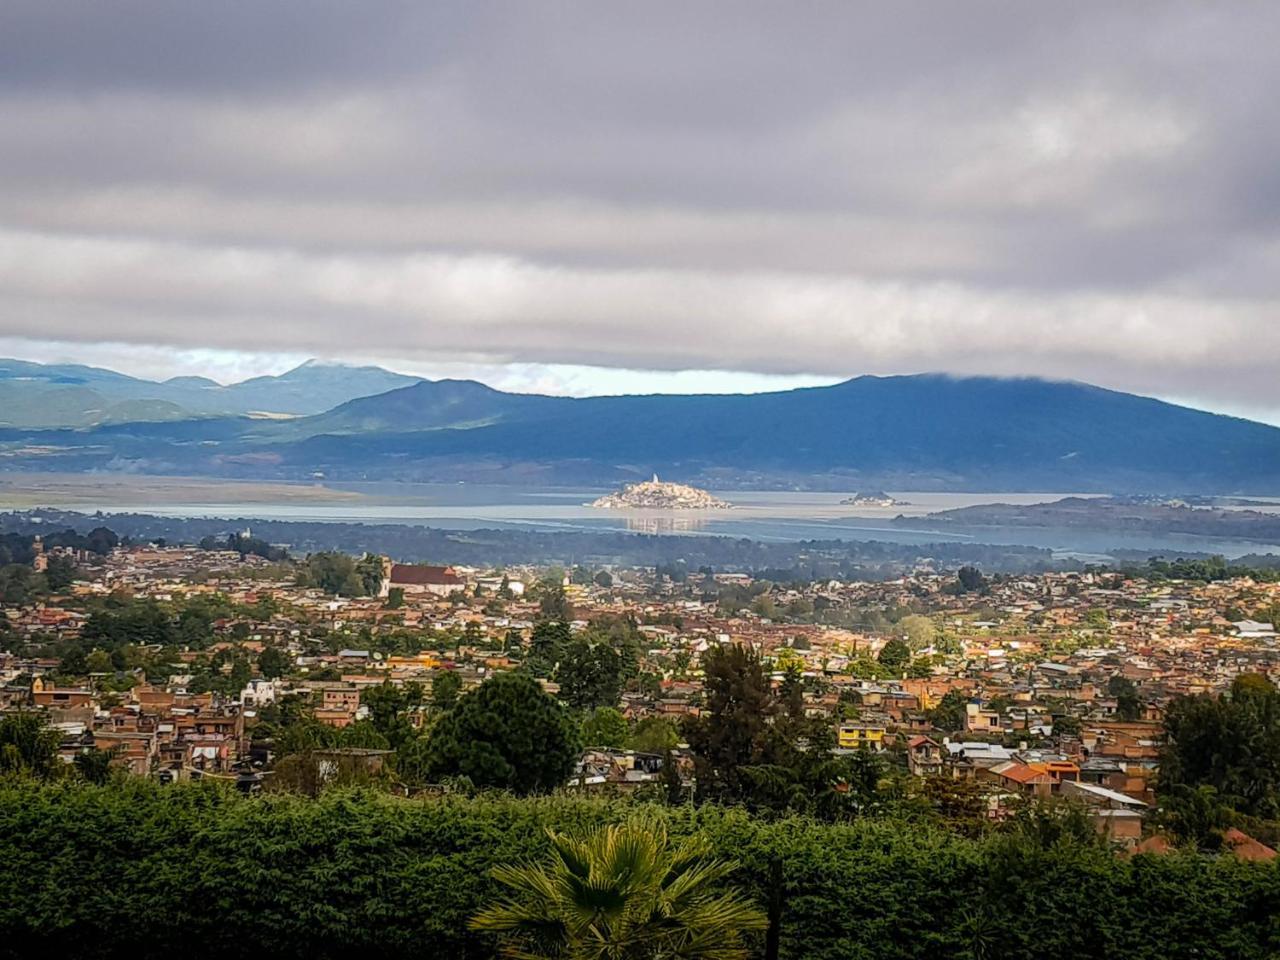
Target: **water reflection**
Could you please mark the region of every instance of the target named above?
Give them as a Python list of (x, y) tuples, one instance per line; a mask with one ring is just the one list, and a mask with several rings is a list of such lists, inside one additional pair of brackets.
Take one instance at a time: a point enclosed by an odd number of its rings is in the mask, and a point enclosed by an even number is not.
[(706, 520), (698, 517), (680, 516), (631, 516), (626, 518), (626, 527), (628, 531), (647, 534), (663, 534), (695, 532), (704, 529), (707, 524)]

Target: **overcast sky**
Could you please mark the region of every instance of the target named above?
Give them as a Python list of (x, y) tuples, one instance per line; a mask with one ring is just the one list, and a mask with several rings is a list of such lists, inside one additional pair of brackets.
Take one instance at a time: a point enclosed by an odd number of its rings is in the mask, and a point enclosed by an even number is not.
[(1280, 421), (1280, 122), (1280, 3), (1000, 3), (500, 2), (4, 0), (0, 12), (0, 353), (36, 359), (80, 359), (157, 377), (202, 371), (223, 379), (285, 368), (307, 357), (379, 362), (408, 372), (479, 376), (500, 386), (572, 392), (666, 389), (750, 389), (921, 370), (1067, 377)]

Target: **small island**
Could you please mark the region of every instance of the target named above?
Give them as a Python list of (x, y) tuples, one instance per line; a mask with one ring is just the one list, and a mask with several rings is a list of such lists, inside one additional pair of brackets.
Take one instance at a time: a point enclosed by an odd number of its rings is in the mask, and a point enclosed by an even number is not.
[(897, 500), (883, 491), (858, 492), (857, 493), (840, 501), (840, 505), (886, 507), (894, 507), (910, 505), (906, 502)]
[(626, 485), (618, 492), (601, 497), (588, 505), (595, 508), (612, 509), (642, 508), (671, 510), (726, 509), (731, 508), (731, 504), (716, 497), (704, 490), (687, 485), (660, 481), (656, 473), (651, 480)]

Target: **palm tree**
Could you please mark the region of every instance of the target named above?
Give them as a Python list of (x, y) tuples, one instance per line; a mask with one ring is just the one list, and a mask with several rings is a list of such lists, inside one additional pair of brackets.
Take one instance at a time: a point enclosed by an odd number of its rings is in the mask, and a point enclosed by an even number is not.
[(739, 960), (748, 954), (741, 934), (766, 928), (766, 915), (735, 891), (716, 893), (711, 888), (738, 867), (734, 862), (709, 858), (709, 843), (699, 836), (671, 842), (664, 826), (644, 819), (598, 828), (581, 840), (547, 830), (553, 853), (545, 863), (501, 866), (492, 871), (494, 878), (513, 892), (472, 918), (470, 928), (506, 935), (503, 955), (520, 960)]

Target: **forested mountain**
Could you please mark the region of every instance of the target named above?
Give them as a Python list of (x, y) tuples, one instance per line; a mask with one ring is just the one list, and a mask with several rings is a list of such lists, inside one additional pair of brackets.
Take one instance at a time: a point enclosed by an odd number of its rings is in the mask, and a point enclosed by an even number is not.
[[(323, 413), (284, 421), (228, 417), (144, 423), (106, 423), (87, 430), (0, 430), (0, 448), (10, 465), (27, 469), (132, 469), (154, 472), (293, 478), (322, 474), (329, 478), (581, 483), (614, 482), (653, 474), (715, 486), (1150, 492), (1268, 494), (1280, 489), (1280, 429), (1083, 384), (1026, 379), (958, 378), (940, 375), (861, 377), (832, 386), (748, 395), (666, 395), (572, 398), (506, 393), (473, 381), (416, 381), (380, 370), (307, 365), (288, 374), (218, 389), (235, 393), (241, 410), (317, 405), (306, 396), (329, 396), (393, 377), (410, 382), (393, 390), (344, 401)], [(185, 383), (183, 390), (215, 390), (207, 385)]]
[(924, 375), (903, 377), (862, 377), (832, 386), (753, 395), (632, 396), (573, 399), (505, 394), (474, 383), (425, 383), (349, 403), (308, 423), (309, 438), (280, 449), (284, 462), (341, 472), (352, 463), (397, 470), (416, 463), (451, 476), (465, 463), (543, 464), (560, 476), (574, 471), (600, 479), (653, 473), (719, 484), (777, 483), (886, 486), (898, 489), (1016, 489), (1270, 491), (1280, 487), (1280, 429), (1081, 384)]

